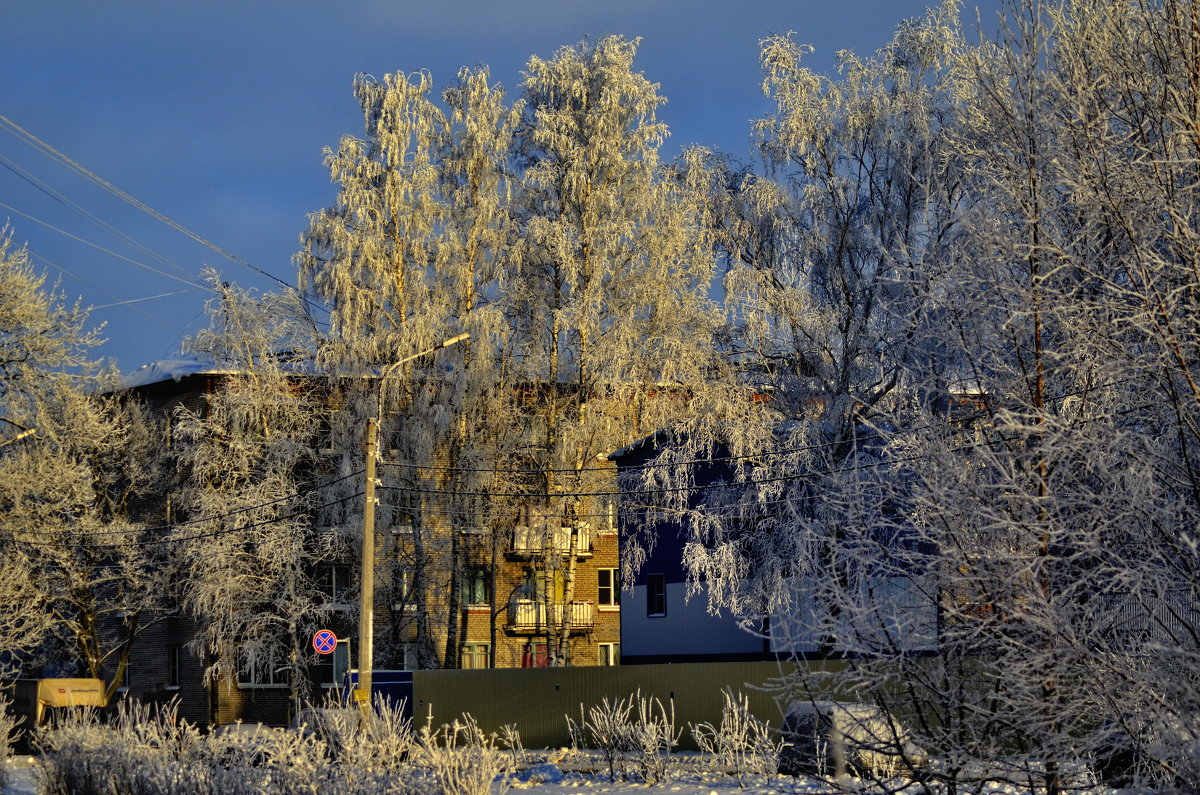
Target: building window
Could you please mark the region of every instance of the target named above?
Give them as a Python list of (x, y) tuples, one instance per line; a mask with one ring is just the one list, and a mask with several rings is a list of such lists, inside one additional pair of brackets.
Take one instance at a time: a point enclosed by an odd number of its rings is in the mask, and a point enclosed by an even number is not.
[[(526, 668), (536, 668), (549, 667), (549, 647), (547, 643), (529, 643), (524, 645), (521, 667)], [(564, 647), (565, 665), (571, 665), (571, 648), (569, 644)]]
[(543, 603), (551, 603), (560, 604), (564, 602), (566, 589), (566, 573), (557, 569), (548, 571), (526, 567), (525, 571), (524, 582), (522, 586), (522, 598), (528, 599)]
[(243, 688), (282, 688), (287, 687), (287, 672), (285, 668), (278, 668), (269, 661), (257, 661), (250, 659), (244, 654), (239, 651), (238, 658), (238, 687)]
[(391, 592), (395, 598), (392, 606), (393, 610), (413, 612), (417, 610), (417, 595), (413, 586), (414, 579), (412, 570), (402, 564), (393, 571), (393, 582)]
[(461, 667), (464, 669), (485, 669), (489, 667), (489, 662), (490, 644), (486, 643), (469, 643), (463, 645), (462, 654)]
[(620, 643), (598, 643), (598, 664), (601, 666), (615, 666), (620, 664)]
[(664, 574), (650, 574), (647, 580), (647, 616), (665, 616), (667, 611), (666, 605), (665, 578)]
[(349, 668), (350, 656), (350, 640), (346, 638), (339, 638), (333, 652), (329, 654), (319, 654), (317, 664), (313, 666), (312, 673), (314, 680), (323, 688), (341, 688), (345, 681), (345, 674)]
[(351, 599), (351, 566), (343, 564), (322, 564), (315, 570), (315, 580), (317, 586), (329, 603), (340, 609), (348, 609)]
[(419, 643), (401, 643), (398, 647), (397, 659), (402, 665), (402, 670), (420, 670), (420, 664)]
[(464, 582), (464, 589), (463, 600), (466, 605), (487, 605), (491, 603), (491, 572), (487, 567), (473, 566), (468, 568)]
[(618, 607), (620, 603), (620, 597), (618, 573), (618, 569), (611, 568), (598, 569), (598, 596), (597, 603), (601, 609)]
[(179, 668), (180, 660), (180, 647), (173, 645), (165, 647), (166, 655), (165, 659), (166, 667), (166, 683), (165, 687), (168, 689), (178, 689), (180, 685), (180, 672)]
[(616, 536), (618, 529), (616, 507), (616, 502), (611, 500), (606, 503), (605, 509), (606, 511), (601, 523), (599, 534), (601, 535)]

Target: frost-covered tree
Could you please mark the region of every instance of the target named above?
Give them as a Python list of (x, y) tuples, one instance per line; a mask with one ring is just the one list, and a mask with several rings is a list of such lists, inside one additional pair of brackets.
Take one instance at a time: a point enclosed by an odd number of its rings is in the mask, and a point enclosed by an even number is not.
[[(365, 140), (347, 136), (326, 159), (340, 191), (334, 208), (314, 214), (298, 260), (306, 285), (332, 305), (332, 326), (320, 358), (330, 372), (346, 376), (347, 411), (340, 417), (342, 436), (360, 435), (364, 417), (381, 413), (381, 450), (388, 465), (382, 468), (381, 526), (407, 528), (387, 555), (398, 563), (390, 587), (392, 650), (383, 649), (385, 659), (394, 655), (412, 625), (423, 666), (457, 665), (461, 612), (457, 603), (464, 556), (461, 532), (491, 525), (481, 518), (499, 512), (487, 495), (497, 450), (514, 432), (513, 396), (504, 389), (502, 366), (507, 337), (504, 313), (498, 308), (513, 231), (509, 220), (507, 158), (516, 117), (484, 68), (462, 71), (457, 82), (443, 93), (445, 111), (434, 102), (429, 75), (387, 75), (381, 83), (361, 76), (355, 85), (366, 123)], [(410, 359), (465, 331), (471, 339), (430, 357)], [(483, 539), (495, 549), (498, 538)]]
[(0, 451), (0, 540), (6, 560), (0, 595), (7, 607), (0, 622), (0, 643), (6, 650), (5, 667), (35, 666), (42, 663), (100, 678), (115, 670), (107, 686), (109, 696), (118, 688), (134, 642), (167, 608), (163, 595), (166, 551), (152, 529), (138, 522), (139, 501), (163, 486), (159, 433), (142, 410), (95, 391), (100, 383), (88, 350), (99, 340), (87, 327), (85, 312), (67, 306), (29, 265), (24, 250), (13, 248), (7, 230), (0, 241), (0, 410), (8, 429)]
[(763, 42), (764, 89), (777, 105), (775, 114), (757, 123), (754, 131), (764, 160), (764, 175), (725, 166), (716, 170), (708, 192), (711, 217), (729, 261), (724, 283), (728, 327), (722, 346), (733, 364), (724, 390), (708, 386), (717, 418), (680, 427), (657, 467), (643, 471), (640, 488), (689, 485), (692, 469), (678, 464), (719, 449), (733, 455), (728, 478), (746, 485), (705, 491), (698, 507), (686, 491), (665, 491), (666, 509), (692, 508), (688, 563), (696, 583), (704, 582), (718, 605), (744, 615), (753, 627), (768, 613), (793, 610), (790, 584), (800, 577), (839, 577), (834, 554), (848, 527), (843, 515), (827, 501), (847, 473), (871, 461), (874, 435), (893, 424), (897, 404), (911, 394), (931, 408), (935, 393), (917, 394), (927, 372), (944, 381), (939, 356), (925, 347), (938, 311), (930, 302), (957, 234), (955, 220), (960, 188), (945, 137), (955, 112), (951, 64), (960, 45), (955, 4), (946, 4), (923, 19), (904, 23), (891, 43), (869, 59), (842, 52), (840, 76), (825, 77), (802, 65), (808, 49), (783, 36)]
[(1195, 780), (1196, 688), (1191, 674), (1198, 652), (1195, 465), (1197, 402), (1193, 324), (1196, 281), (1197, 96), (1193, 3), (1013, 3), (1006, 28), (994, 46), (975, 49), (962, 63), (965, 113), (955, 147), (970, 166), (972, 202), (962, 210), (970, 234), (946, 299), (949, 334), (960, 375), (985, 400), (985, 428), (967, 456), (973, 473), (965, 483), (939, 445), (916, 433), (919, 510), (945, 524), (933, 537), (943, 551), (959, 545), (947, 562), (955, 599), (942, 599), (957, 640), (981, 636), (960, 605), (984, 604), (1008, 624), (983, 623), (1005, 686), (997, 703), (1037, 753), (1052, 760), (1097, 749), (1114, 730), (1142, 752), (1154, 775), (1174, 781)]
[[(572, 528), (572, 549), (588, 515), (606, 515), (606, 506), (557, 498), (558, 493), (609, 491), (608, 475), (594, 473), (594, 460), (683, 410), (710, 358), (714, 313), (706, 293), (714, 265), (700, 211), (698, 162), (666, 169), (656, 155), (667, 130), (653, 116), (661, 100), (654, 85), (631, 69), (637, 42), (608, 38), (531, 60), (521, 102), (509, 108), (485, 69), (465, 70), (436, 104), (428, 75), (394, 75), (355, 83), (366, 121), (365, 139), (349, 137), (326, 158), (340, 193), (334, 207), (314, 215), (298, 260), (307, 286), (333, 305), (331, 340), (321, 355), (330, 371), (359, 379), (358, 416), (383, 412), (383, 524), (411, 529), (393, 556), (402, 558), (407, 610), (392, 621), (412, 620), (424, 664), (457, 664), (460, 580), (465, 557), (463, 530), (485, 529), (471, 541), (491, 547), (493, 561), (520, 515), (545, 517), (546, 526)], [(564, 582), (559, 594), (570, 602), (575, 555), (557, 556), (551, 533), (549, 580)], [(407, 358), (465, 330), (471, 340), (412, 362)], [(556, 627), (555, 658), (564, 659), (570, 628)], [(493, 592), (493, 613), (509, 596)]]
[[(850, 58), (840, 81), (827, 83), (794, 67), (795, 50), (779, 39), (767, 43), (768, 86), (786, 77), (805, 113), (777, 117), (767, 149), (796, 131), (799, 191), (775, 204), (778, 187), (767, 185), (770, 214), (735, 213), (733, 241), (769, 262), (792, 262), (800, 275), (775, 295), (776, 265), (736, 277), (767, 274), (746, 309), (729, 293), (744, 338), (766, 340), (752, 349), (791, 366), (789, 383), (768, 372), (767, 427), (797, 453), (737, 460), (728, 478), (746, 486), (708, 491), (694, 517), (687, 561), (719, 605), (751, 619), (775, 615), (773, 630), (795, 629), (800, 649), (851, 652), (854, 658), (836, 677), (797, 679), (801, 692), (866, 694), (914, 720), (925, 743), (948, 759), (944, 774), (960, 780), (981, 774), (971, 760), (1010, 758), (1009, 776), (1037, 774), (1052, 793), (1062, 787), (1068, 762), (1102, 754), (1109, 741), (1136, 747), (1152, 774), (1174, 782), (1194, 780), (1196, 614), (1194, 342), (1196, 147), (1194, 3), (1016, 2), (998, 38), (967, 47), (948, 6), (925, 22), (902, 25), (894, 43), (866, 66)], [(774, 356), (768, 346), (794, 339), (797, 327), (816, 358)], [(838, 148), (812, 131), (853, 132)], [(863, 108), (885, 108), (879, 127), (864, 124)], [(788, 209), (799, 207), (807, 220), (787, 233)]]
[(210, 662), (205, 674), (213, 680), (245, 670), (287, 679), (294, 701), (309, 697), (307, 666), (313, 662), (308, 641), (331, 606), (318, 581), (318, 565), (345, 555), (338, 534), (321, 532), (315, 524), (326, 501), (338, 501), (320, 488), (324, 474), (319, 454), (319, 434), (330, 397), (309, 371), (314, 353), (314, 330), (296, 292), (256, 295), (221, 283), (214, 276), (211, 280), (219, 296), (209, 304), (210, 326), (185, 345), (190, 353), (229, 373), (198, 413), (182, 409), (174, 419), (172, 451), (187, 481), (175, 504), (177, 514), (171, 537), (185, 572), (183, 601), (202, 626), (196, 649)]
[[(708, 293), (716, 265), (702, 200), (707, 177), (698, 155), (666, 167), (658, 156), (668, 131), (655, 112), (664, 101), (656, 85), (632, 68), (638, 41), (607, 37), (559, 50), (552, 59), (531, 58), (523, 85), (525, 104), (515, 152), (523, 178), (520, 198), (521, 248), (507, 297), (516, 343), (512, 369), (516, 379), (541, 390), (530, 410), (536, 428), (523, 458), (527, 467), (546, 475), (530, 492), (531, 508), (571, 528), (570, 550), (581, 527), (578, 515), (602, 515), (601, 500), (556, 497), (556, 493), (600, 493), (611, 490), (611, 475), (593, 464), (598, 458), (690, 412), (690, 404), (716, 363), (713, 343), (718, 319)], [(571, 630), (567, 611), (552, 635), (553, 661), (562, 663)], [(563, 601), (571, 603), (574, 591), (574, 554), (560, 561)]]

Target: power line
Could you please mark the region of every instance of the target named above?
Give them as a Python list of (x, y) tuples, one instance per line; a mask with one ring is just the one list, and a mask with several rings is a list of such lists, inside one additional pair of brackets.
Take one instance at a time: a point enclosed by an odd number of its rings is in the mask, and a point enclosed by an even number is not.
[[(30, 252), (31, 258), (40, 261), (49, 266), (93, 289), (116, 300), (117, 297), (103, 288), (88, 281), (53, 261), (35, 252)], [(162, 319), (143, 311), (138, 307), (130, 305), (128, 309), (181, 335), (184, 331)]]
[(93, 172), (0, 113), (0, 124), (17, 138), (128, 204), (216, 253), (226, 259), (298, 293), (306, 304), (312, 308), (328, 311), (328, 308), (286, 281), (246, 261), (156, 210)]
[(232, 510), (225, 513), (149, 527), (114, 530), (80, 532), (68, 530), (36, 533), (40, 535), (51, 535), (77, 537), (84, 536), (90, 537), (110, 535), (124, 535), (138, 533), (149, 533), (172, 530), (180, 527), (211, 522), (257, 510), (302, 497), (328, 487), (363, 474), (363, 470), (358, 470), (341, 477), (319, 484), (258, 504)]
[[(214, 538), (273, 524), (277, 524), (296, 518), (309, 516), (313, 510), (318, 510), (362, 497), (363, 491), (336, 499), (324, 504), (270, 519), (230, 528), (225, 528), (189, 536), (168, 536), (153, 540), (141, 540), (132, 545), (142, 547)], [(12, 538), (13, 543), (26, 546), (41, 547), (59, 546), (58, 544)], [(148, 530), (131, 530), (121, 531), (108, 531), (86, 534), (78, 533), (73, 535), (110, 535), (116, 533), (130, 535), (144, 533)], [(210, 517), (206, 519), (164, 526), (151, 529), (172, 529), (200, 522), (211, 521), (222, 517)], [(117, 542), (107, 542), (93, 545), (104, 548), (118, 548), (127, 545)]]
[(111, 256), (162, 276), (185, 284), (190, 287), (203, 289), (216, 295), (217, 291), (197, 281), (191, 281), (159, 269), (135, 259), (126, 256), (55, 226), (41, 219), (17, 209), (0, 201), (0, 206), (29, 220), (60, 234)]
[(101, 218), (67, 197), (24, 169), (0, 155), (0, 164), (14, 174), (54, 200), (130, 245), (141, 250), (164, 265), (171, 267), (184, 276), (193, 275), (186, 269), (127, 234), (114, 225)]
[[(858, 443), (891, 438), (896, 432), (875, 432), (857, 435), (848, 440), (817, 443), (795, 447), (767, 450), (752, 454), (706, 457), (669, 462), (665, 464), (649, 463), (621, 468), (625, 472), (652, 469), (667, 469), (706, 464), (745, 461), (756, 461), (769, 458), (840, 447), (850, 442)], [(458, 467), (381, 461), (380, 465), (384, 467), (442, 472), (455, 472), (520, 476), (542, 476), (548, 474), (578, 474), (594, 472), (613, 472), (613, 466), (569, 468), (552, 468), (521, 470), (492, 467)], [(991, 411), (982, 411), (977, 413), (940, 422), (936, 422), (905, 429), (904, 433), (912, 433), (944, 427), (966, 424), (992, 416)], [(1126, 378), (1056, 396), (1050, 402), (1060, 402), (1069, 398), (1114, 387), (1138, 379), (1132, 376)], [(635, 441), (630, 447), (640, 443)]]
[[(480, 491), (451, 491), (443, 489), (426, 489), (418, 487), (380, 485), (379, 489), (419, 494), (441, 494), (459, 497), (469, 496), (538, 499), (573, 499), (587, 497), (619, 497), (706, 491), (728, 488), (739, 488), (793, 481), (882, 467), (919, 460), (928, 460), (933, 458), (932, 454), (922, 453), (913, 455), (887, 458), (856, 465), (748, 480), (719, 481), (715, 483), (628, 490), (583, 492), (502, 492)], [(1002, 438), (960, 445), (957, 450), (967, 450), (1007, 443)], [(1155, 406), (1152, 402), (1123, 409), (1119, 414), (1126, 414)]]
[(128, 299), (108, 304), (100, 305), (93, 305), (88, 309), (95, 310), (126, 306), (136, 303), (184, 294), (193, 291), (191, 289), (176, 291), (138, 298)]

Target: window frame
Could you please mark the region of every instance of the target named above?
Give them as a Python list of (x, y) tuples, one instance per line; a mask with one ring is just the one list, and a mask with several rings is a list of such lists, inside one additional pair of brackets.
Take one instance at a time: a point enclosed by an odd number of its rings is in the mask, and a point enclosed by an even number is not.
[(620, 665), (620, 642), (601, 642), (597, 644), (598, 653), (597, 660), (598, 667), (614, 667)]
[[(597, 606), (600, 611), (615, 611), (620, 609), (620, 581), (618, 568), (598, 568), (597, 573)], [(609, 590), (608, 600), (605, 599), (605, 589)], [(609, 581), (607, 586), (604, 582), (606, 574)]]
[[(464, 670), (482, 670), (490, 667), (491, 657), (491, 644), (486, 642), (470, 642), (463, 644), (460, 654), (460, 668)], [(469, 658), (473, 664), (466, 664)], [(483, 665), (476, 665), (479, 661)], [(482, 660), (479, 659), (482, 654)]]
[(664, 574), (657, 573), (647, 575), (647, 617), (665, 617), (667, 613), (666, 582)]

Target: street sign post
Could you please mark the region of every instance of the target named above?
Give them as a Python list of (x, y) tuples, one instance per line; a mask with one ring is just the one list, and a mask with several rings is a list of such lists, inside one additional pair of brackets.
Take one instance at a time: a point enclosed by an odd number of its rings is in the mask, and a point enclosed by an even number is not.
[(328, 654), (333, 653), (337, 646), (337, 637), (333, 631), (326, 629), (321, 629), (314, 634), (312, 642), (315, 650), (320, 654)]

